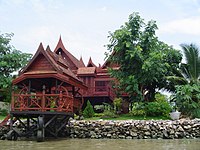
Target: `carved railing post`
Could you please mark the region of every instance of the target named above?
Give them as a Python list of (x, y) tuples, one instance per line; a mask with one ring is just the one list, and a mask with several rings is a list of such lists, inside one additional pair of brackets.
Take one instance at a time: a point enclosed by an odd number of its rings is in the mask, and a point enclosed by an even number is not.
[(42, 111), (45, 111), (45, 90), (46, 88), (44, 84), (42, 88), (43, 89), (42, 94), (42, 100), (41, 104), (42, 108)]
[(62, 111), (63, 101), (63, 96), (62, 91), (60, 91), (59, 96), (58, 109), (58, 111)]
[(14, 111), (15, 104), (14, 91), (14, 87), (12, 85), (12, 93), (11, 106), (11, 111)]

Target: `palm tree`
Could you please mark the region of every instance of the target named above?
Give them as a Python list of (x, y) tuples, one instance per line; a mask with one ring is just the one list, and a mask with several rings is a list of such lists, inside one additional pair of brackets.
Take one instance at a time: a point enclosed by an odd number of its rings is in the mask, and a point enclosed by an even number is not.
[(174, 101), (182, 113), (183, 114), (190, 117), (200, 117), (200, 99), (199, 101), (200, 93), (200, 87), (199, 89), (200, 81), (199, 83), (200, 75), (200, 58), (199, 49), (195, 44), (191, 43), (192, 44), (181, 44), (180, 46), (182, 47), (183, 53), (185, 57), (185, 63), (181, 63), (180, 68), (176, 70), (179, 75), (177, 75), (172, 77), (168, 77), (169, 81), (170, 81), (176, 85), (175, 90), (171, 97), (171, 101)]
[(200, 62), (199, 49), (195, 44), (191, 43), (192, 44), (182, 44), (180, 45), (182, 48), (185, 58), (186, 63), (182, 63), (180, 69), (181, 73), (183, 76), (187, 81), (189, 83), (199, 82), (200, 74)]
[[(169, 76), (166, 78), (170, 81), (168, 82), (174, 83), (171, 85), (182, 85), (195, 83), (199, 82), (200, 76), (200, 52), (199, 54), (200, 49), (194, 44), (192, 43), (190, 44), (182, 44), (180, 45), (183, 51), (183, 52), (185, 59), (185, 63), (181, 63), (180, 68), (179, 68), (176, 70), (174, 70), (174, 76)], [(171, 88), (173, 89), (172, 91), (175, 89)]]

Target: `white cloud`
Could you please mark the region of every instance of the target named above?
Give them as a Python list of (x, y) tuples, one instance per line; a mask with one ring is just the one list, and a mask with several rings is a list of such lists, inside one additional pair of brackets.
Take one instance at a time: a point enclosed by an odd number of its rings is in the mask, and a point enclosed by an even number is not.
[(42, 1), (40, 0), (32, 0), (31, 3), (33, 7), (33, 8), (37, 13), (41, 13), (45, 11), (46, 9)]
[(159, 31), (160, 34), (166, 33), (170, 33), (172, 34), (177, 33), (175, 34), (179, 33), (184, 34), (196, 35), (200, 35), (200, 17), (191, 17), (193, 18), (188, 18), (176, 20), (169, 22), (160, 26)]
[(108, 9), (106, 8), (108, 7), (104, 6), (99, 9), (100, 11), (104, 12)]

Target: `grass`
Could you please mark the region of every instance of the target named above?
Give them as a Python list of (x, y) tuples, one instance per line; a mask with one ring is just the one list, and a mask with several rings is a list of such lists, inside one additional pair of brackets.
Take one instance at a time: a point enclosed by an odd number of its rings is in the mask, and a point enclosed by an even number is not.
[[(111, 118), (106, 118), (102, 120), (167, 120), (170, 118), (162, 116), (152, 117), (137, 116), (132, 116), (129, 114), (123, 114), (121, 115), (117, 116), (119, 117)], [(87, 120), (97, 120), (102, 119), (99, 115), (98, 117), (86, 118), (84, 119)]]
[(7, 116), (1, 116), (0, 114), (0, 120), (5, 120), (3, 119)]

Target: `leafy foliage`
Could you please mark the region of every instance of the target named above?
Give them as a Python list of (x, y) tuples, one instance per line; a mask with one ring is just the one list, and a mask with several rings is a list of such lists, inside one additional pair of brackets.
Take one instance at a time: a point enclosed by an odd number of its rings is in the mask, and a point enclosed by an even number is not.
[(176, 92), (172, 95), (173, 99), (176, 103), (176, 104), (181, 112), (183, 114), (190, 117), (196, 117), (200, 118), (200, 86), (199, 84), (195, 84), (189, 85), (191, 84), (188, 84), (184, 85), (177, 85), (176, 88)]
[(122, 98), (115, 98), (113, 104), (114, 102), (114, 108), (116, 112), (119, 111), (121, 111), (122, 103)]
[[(11, 39), (13, 35), (14, 34), (9, 34), (5, 33), (7, 34), (0, 34), (0, 89), (4, 91), (9, 91), (8, 89), (11, 84), (13, 77), (12, 73), (18, 70), (26, 64), (30, 59), (32, 55), (30, 54), (20, 52), (22, 51), (17, 50), (12, 46), (10, 44)], [(9, 92), (5, 94), (9, 96)]]
[(87, 105), (83, 112), (83, 116), (86, 118), (90, 118), (94, 116), (95, 112), (94, 113), (93, 107), (88, 99), (87, 104)]
[(181, 63), (181, 65), (177, 68), (175, 76), (171, 76), (167, 77), (169, 81), (173, 82), (178, 85), (183, 85), (188, 84), (192, 83), (191, 84), (199, 82), (200, 74), (200, 60), (199, 49), (195, 44), (191, 43), (192, 44), (181, 44), (182, 49), (185, 57), (185, 63)]
[(166, 89), (170, 89), (174, 88), (174, 84), (167, 82), (166, 76), (170, 76), (174, 75), (174, 71), (178, 66), (180, 62), (182, 57), (179, 51), (176, 50), (164, 43), (158, 40), (155, 34), (157, 27), (156, 23), (152, 20), (147, 23), (140, 17), (138, 13), (134, 13), (129, 16), (129, 21), (125, 23), (125, 25), (120, 28), (113, 33), (110, 33), (110, 44), (108, 44), (108, 49), (112, 54), (107, 53), (107, 56), (111, 62), (120, 66), (119, 70), (110, 69), (111, 75), (116, 78), (118, 82), (116, 83), (115, 87), (121, 91), (129, 94), (131, 100), (136, 101), (144, 101), (142, 100), (152, 101), (154, 98), (156, 89), (160, 89), (164, 88)]
[(141, 102), (135, 102), (134, 104), (133, 102), (132, 111), (130, 113), (131, 115), (136, 116), (146, 116), (145, 105), (145, 103)]
[(141, 102), (137, 102), (133, 104), (133, 108), (131, 112), (132, 115), (135, 116), (145, 116), (152, 117), (161, 116), (168, 117), (171, 110), (171, 107), (169, 103), (168, 103), (165, 95), (158, 93), (156, 93), (155, 97), (155, 101), (153, 102), (144, 102), (146, 103)]
[(183, 114), (190, 117), (199, 117), (200, 119), (200, 84), (199, 80), (200, 76), (200, 60), (199, 49), (196, 45), (191, 43), (192, 44), (181, 44), (185, 58), (186, 63), (181, 63), (179, 70), (179, 74), (178, 76), (170, 77), (169, 78), (171, 81), (176, 83), (177, 85), (174, 93), (172, 96), (172, 100), (174, 101), (181, 112)]
[(6, 109), (1, 109), (0, 107), (0, 115), (2, 116), (6, 116), (8, 114), (8, 110)]
[(157, 101), (153, 102), (149, 102), (146, 107), (146, 112), (147, 116), (167, 116), (165, 117), (169, 116), (169, 114), (171, 110), (171, 106), (165, 101)]
[(183, 48), (184, 55), (186, 59), (186, 63), (182, 63), (181, 66), (181, 72), (185, 78), (186, 79), (190, 82), (197, 82), (199, 80), (200, 74), (200, 61), (199, 48), (194, 44), (181, 44), (182, 50)]

